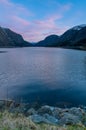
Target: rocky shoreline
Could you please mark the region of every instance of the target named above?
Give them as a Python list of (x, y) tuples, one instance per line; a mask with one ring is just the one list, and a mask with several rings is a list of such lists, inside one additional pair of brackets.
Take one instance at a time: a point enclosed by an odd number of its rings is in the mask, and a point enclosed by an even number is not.
[(39, 123), (38, 124), (42, 123), (54, 125), (62, 125), (60, 126), (69, 125), (82, 125), (86, 126), (86, 108), (85, 106), (79, 107), (63, 108), (55, 107), (46, 105), (38, 107), (31, 107), (29, 103), (17, 103), (11, 100), (0, 100), (0, 111), (3, 111), (8, 110), (8, 112), (13, 113), (19, 114), (19, 113), (23, 114), (26, 118), (31, 120), (35, 123)]

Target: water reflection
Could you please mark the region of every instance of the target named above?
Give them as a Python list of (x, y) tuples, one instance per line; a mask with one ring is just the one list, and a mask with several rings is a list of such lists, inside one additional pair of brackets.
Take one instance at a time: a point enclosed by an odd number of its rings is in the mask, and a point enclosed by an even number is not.
[(27, 101), (32, 102), (37, 101), (35, 100), (40, 99), (39, 102), (42, 103), (53, 105), (58, 104), (72, 104), (74, 105), (85, 104), (86, 97), (85, 92), (86, 94), (86, 87), (85, 89), (86, 83), (86, 57), (86, 53), (83, 51), (70, 50), (53, 48), (18, 48), (16, 49), (7, 49), (5, 50), (9, 52), (8, 53), (1, 55), (0, 56), (0, 98), (6, 98), (7, 96), (7, 90), (8, 88), (8, 92), (9, 98), (20, 99), (22, 98)]
[(0, 51), (0, 53), (6, 53), (8, 51)]

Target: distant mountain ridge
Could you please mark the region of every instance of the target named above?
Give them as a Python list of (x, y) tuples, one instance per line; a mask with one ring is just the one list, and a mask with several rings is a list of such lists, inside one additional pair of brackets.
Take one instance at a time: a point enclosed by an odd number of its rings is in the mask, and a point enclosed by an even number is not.
[(62, 35), (61, 36), (59, 40), (59, 45), (62, 46), (86, 46), (86, 25), (82, 26), (83, 25), (80, 25), (76, 26), (68, 30)]
[(57, 35), (51, 35), (49, 36), (48, 36), (43, 40), (37, 43), (36, 45), (39, 46), (45, 46), (43, 47), (51, 46), (52, 47), (54, 43), (55, 41), (55, 43), (58, 42), (59, 38), (59, 36)]
[(31, 44), (29, 42), (25, 41), (21, 35), (14, 32), (7, 28), (4, 28), (0, 27), (0, 47), (24, 47), (31, 46)]
[[(37, 42), (39, 43), (35, 45), (39, 46), (43, 46), (47, 47), (45, 46), (50, 47), (63, 47), (67, 48), (65, 47), (70, 48), (81, 48), (86, 47), (86, 24), (82, 24), (84, 25), (79, 25), (72, 28), (68, 30), (63, 34), (61, 36), (57, 36), (55, 40), (52, 36), (52, 35), (45, 38), (45, 39), (39, 42)], [(48, 41), (50, 42), (47, 42), (47, 38), (48, 38)]]
[(7, 28), (0, 27), (0, 47), (27, 47), (31, 46), (38, 47), (58, 47), (71, 48), (82, 49), (86, 49), (86, 24), (81, 25), (75, 26), (68, 30), (60, 36), (59, 36), (55, 34), (48, 36), (43, 40), (38, 42), (38, 43), (33, 44), (32, 42), (32, 44), (29, 42), (25, 41), (21, 35), (16, 33), (11, 30)]

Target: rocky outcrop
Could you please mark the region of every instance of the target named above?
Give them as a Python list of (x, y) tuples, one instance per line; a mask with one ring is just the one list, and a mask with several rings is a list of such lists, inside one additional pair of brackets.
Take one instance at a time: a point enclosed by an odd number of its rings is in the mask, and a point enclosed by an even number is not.
[(17, 103), (11, 100), (5, 101), (1, 100), (3, 101), (0, 101), (0, 111), (5, 111), (3, 110), (9, 109), (7, 110), (11, 113), (20, 113), (24, 114), (27, 118), (32, 120), (33, 122), (38, 123), (43, 123), (57, 125), (77, 125), (81, 124), (86, 126), (86, 108), (85, 106), (81, 107), (64, 108), (60, 108), (46, 105), (45, 106), (41, 106), (37, 109), (30, 106), (30, 104), (26, 103), (28, 104), (22, 103)]
[(33, 122), (38, 123), (42, 123), (51, 124), (55, 125), (58, 124), (58, 119), (57, 119), (54, 117), (48, 114), (44, 114), (43, 116), (37, 114), (29, 116), (29, 120), (30, 118)]
[(30, 46), (32, 45), (28, 42), (24, 41), (23, 37), (21, 35), (14, 32), (9, 29), (0, 27), (0, 47), (23, 47)]
[(80, 121), (79, 117), (69, 113), (63, 113), (62, 117), (60, 118), (59, 123), (61, 125), (66, 125), (64, 124), (69, 125), (75, 125), (81, 123), (81, 119)]
[[(76, 107), (72, 108), (67, 108), (63, 109), (63, 108), (52, 107), (48, 106), (49, 107), (43, 106), (41, 108), (36, 111), (37, 112), (33, 114), (28, 116), (33, 122), (38, 123), (54, 124), (55, 125), (70, 125), (85, 124), (86, 122), (86, 113), (85, 109), (77, 108)], [(39, 113), (39, 110), (41, 110), (41, 113)], [(42, 112), (43, 109), (43, 114)], [(84, 121), (82, 120), (85, 119)], [(44, 110), (45, 108), (45, 112)], [(51, 109), (52, 108), (54, 109)]]

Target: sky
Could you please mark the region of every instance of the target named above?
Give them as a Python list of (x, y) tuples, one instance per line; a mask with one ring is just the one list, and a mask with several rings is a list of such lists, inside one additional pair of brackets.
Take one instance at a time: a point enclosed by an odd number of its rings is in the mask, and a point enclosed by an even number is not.
[(82, 24), (86, 24), (86, 0), (0, 0), (0, 26), (2, 27), (9, 28), (14, 31), (22, 35), (24, 39), (30, 42), (37, 42), (43, 39), (47, 36), (53, 34), (59, 35), (63, 34), (66, 30), (74, 26)]

